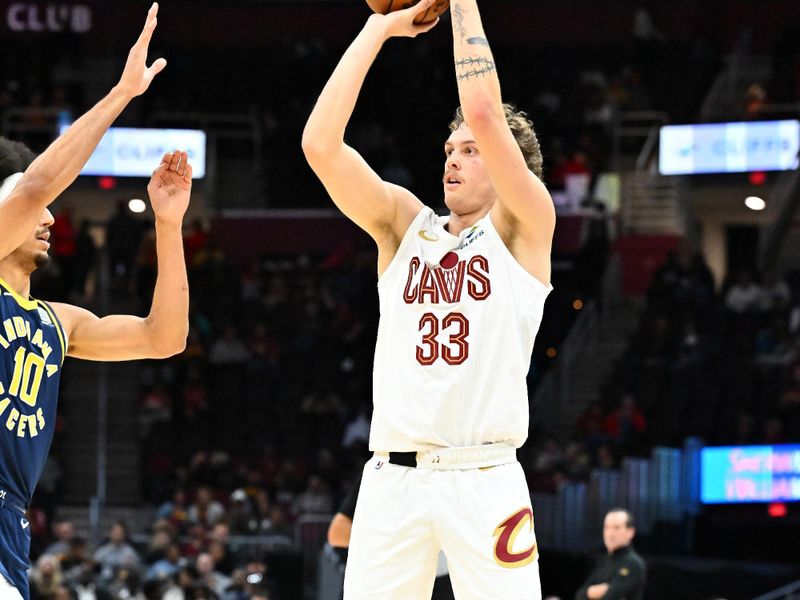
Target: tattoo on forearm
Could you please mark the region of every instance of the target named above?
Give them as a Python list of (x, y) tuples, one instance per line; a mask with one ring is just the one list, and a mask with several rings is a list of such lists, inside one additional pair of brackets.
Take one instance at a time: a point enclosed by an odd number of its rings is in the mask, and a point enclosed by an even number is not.
[(462, 8), (460, 4), (455, 4), (454, 9), (453, 7), (454, 24), (459, 33), (462, 45), (467, 33), (463, 23), (464, 19), (464, 13), (468, 11)]
[(474, 77), (480, 77), (495, 71), (495, 62), (485, 57), (469, 57), (455, 61), (457, 81), (468, 80)]
[(471, 38), (467, 38), (467, 43), (473, 45), (478, 45), (489, 46), (489, 43), (487, 39), (483, 37), (469, 37)]

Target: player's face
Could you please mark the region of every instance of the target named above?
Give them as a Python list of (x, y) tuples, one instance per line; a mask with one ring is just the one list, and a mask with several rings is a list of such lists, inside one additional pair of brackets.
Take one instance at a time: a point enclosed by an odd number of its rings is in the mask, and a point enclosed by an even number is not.
[(466, 124), (462, 124), (459, 128), (452, 132), (445, 144), (445, 160), (443, 180), (445, 203), (450, 210), (458, 214), (469, 214), (491, 205), (496, 200), (496, 195), (483, 160), (471, 130)]
[(628, 527), (626, 513), (622, 512), (612, 512), (605, 516), (603, 533), (604, 543), (609, 553), (619, 548), (629, 545), (633, 538), (635, 531), (634, 527)]
[(46, 207), (41, 214), (38, 222), (28, 239), (12, 253), (19, 264), (32, 271), (38, 268), (46, 266), (49, 262), (50, 258), (48, 252), (50, 245), (49, 239), (50, 235), (49, 229), (52, 225), (54, 221), (53, 216)]

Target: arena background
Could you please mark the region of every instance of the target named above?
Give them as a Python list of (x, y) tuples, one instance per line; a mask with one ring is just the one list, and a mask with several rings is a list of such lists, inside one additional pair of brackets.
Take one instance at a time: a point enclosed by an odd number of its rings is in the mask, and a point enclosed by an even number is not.
[[(624, 505), (637, 516), (636, 546), (648, 562), (647, 600), (796, 598), (800, 587), (800, 466), (776, 502), (701, 503), (701, 447), (800, 444), (800, 282), (799, 178), (796, 170), (669, 176), (659, 175), (659, 132), (662, 125), (797, 119), (800, 114), (800, 7), (795, 0), (722, 1), (481, 0), (485, 28), (496, 58), (504, 97), (530, 113), (543, 146), (546, 180), (558, 207), (553, 284), (529, 373), (532, 431), (520, 457), (530, 483), (540, 549), (543, 595), (571, 599), (601, 548), (601, 521), (607, 507)], [(35, 597), (78, 597), (93, 585), (117, 598), (162, 596), (179, 585), (192, 597), (211, 597), (207, 588), (231, 585), (230, 597), (246, 598), (260, 590), (273, 600), (340, 598), (342, 557), (324, 544), (327, 525), (364, 459), (371, 398), (371, 363), (378, 314), (373, 243), (335, 210), (301, 155), (300, 133), (313, 103), (342, 52), (370, 12), (363, 1), (163, 1), (150, 55), (167, 57), (167, 70), (121, 116), (116, 126), (201, 129), (206, 133), (207, 176), (196, 182), (185, 231), (192, 300), (190, 337), (185, 353), (167, 361), (104, 365), (70, 360), (63, 377), (58, 433), (29, 516), (34, 536), (31, 575)], [(148, 6), (145, 1), (0, 2), (0, 134), (42, 150), (58, 132), (111, 89)], [(447, 22), (425, 37), (388, 42), (370, 73), (347, 138), (387, 180), (407, 185), (422, 199), (441, 209), (441, 148), (457, 101)], [(83, 175), (54, 205), (54, 264), (35, 278), (34, 296), (75, 302), (101, 312), (147, 310), (154, 273), (152, 213), (132, 214), (127, 201), (146, 196), (144, 178)], [(91, 560), (117, 520), (125, 521), (136, 556), (129, 568), (109, 570)], [(754, 212), (744, 204), (750, 195), (765, 199), (766, 209)], [(161, 560), (178, 544), (171, 569)]]

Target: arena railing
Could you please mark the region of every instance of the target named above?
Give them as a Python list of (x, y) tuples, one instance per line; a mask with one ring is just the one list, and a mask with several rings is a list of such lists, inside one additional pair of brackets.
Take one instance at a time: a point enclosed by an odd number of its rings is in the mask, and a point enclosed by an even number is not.
[(333, 518), (331, 514), (309, 514), (299, 516), (295, 523), (295, 538), (303, 557), (303, 576), (305, 597), (313, 597), (317, 589), (320, 554), (326, 543), (328, 528)]
[(325, 544), (319, 555), (318, 566), (318, 580), (316, 600), (341, 600), (343, 591), (343, 585), (345, 565), (340, 556), (330, 545)]
[(563, 484), (555, 494), (535, 492), (531, 495), (536, 524), (537, 539), (541, 547), (557, 550), (582, 551), (596, 544), (607, 510), (621, 505), (633, 513), (639, 534), (650, 534), (658, 522), (677, 523), (696, 511), (699, 468), (698, 440), (690, 437), (682, 448), (655, 447), (649, 458), (628, 457), (623, 459), (619, 469), (593, 469), (587, 481), (577, 481)]

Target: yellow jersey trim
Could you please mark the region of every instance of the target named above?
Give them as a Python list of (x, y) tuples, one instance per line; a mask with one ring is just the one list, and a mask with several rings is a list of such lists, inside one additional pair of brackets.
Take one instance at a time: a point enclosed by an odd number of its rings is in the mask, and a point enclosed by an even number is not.
[(61, 323), (50, 306), (46, 302), (39, 300), (38, 305), (42, 307), (49, 315), (52, 320), (58, 336), (61, 345), (62, 351), (61, 365), (63, 366), (64, 359), (66, 358), (67, 352), (67, 348), (64, 337), (65, 333), (63, 332)]
[(20, 306), (25, 310), (33, 310), (38, 308), (36, 301), (32, 299), (27, 300), (23, 298), (17, 292), (11, 288), (7, 282), (0, 277), (0, 286), (5, 289), (7, 293), (11, 295)]

